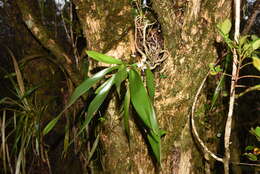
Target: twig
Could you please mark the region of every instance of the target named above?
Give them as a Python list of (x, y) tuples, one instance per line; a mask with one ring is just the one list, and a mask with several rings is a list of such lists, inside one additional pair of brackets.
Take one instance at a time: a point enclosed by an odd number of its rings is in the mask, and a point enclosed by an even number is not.
[(212, 152), (211, 152), (200, 138), (197, 131), (195, 124), (194, 118), (196, 105), (197, 103), (198, 98), (207, 79), (209, 74), (209, 71), (206, 76), (203, 80), (199, 88), (198, 89), (196, 94), (194, 100), (192, 107), (192, 110), (190, 118), (191, 122), (191, 126), (193, 134), (200, 145), (203, 149), (203, 152), (208, 154), (214, 159), (217, 161), (222, 162), (223, 164), (223, 159), (217, 156)]
[[(233, 57), (232, 74), (232, 78), (230, 91), (229, 108), (226, 124), (225, 128), (224, 143), (225, 150), (224, 165), (224, 172), (225, 174), (229, 174), (230, 154), (230, 143), (232, 126), (233, 116), (234, 107), (235, 99), (235, 89), (238, 77), (238, 67), (237, 69), (238, 61), (238, 55), (236, 50), (234, 47), (233, 52)], [(239, 31), (240, 25), (240, 9), (241, 1), (239, 0), (234, 0), (235, 8), (235, 30), (234, 39), (238, 44), (240, 29)]]

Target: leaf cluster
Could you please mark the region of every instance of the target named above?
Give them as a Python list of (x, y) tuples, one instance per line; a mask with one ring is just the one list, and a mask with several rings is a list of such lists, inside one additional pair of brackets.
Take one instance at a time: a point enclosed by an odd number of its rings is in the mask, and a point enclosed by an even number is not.
[[(43, 134), (46, 135), (51, 131), (65, 111), (75, 103), (80, 97), (86, 93), (97, 84), (100, 84), (95, 91), (95, 96), (88, 106), (85, 115), (85, 119), (78, 133), (78, 135), (82, 133), (89, 124), (95, 115), (95, 114), (101, 107), (103, 103), (107, 97), (109, 92), (114, 88), (111, 87), (115, 86), (117, 92), (121, 97), (121, 88), (125, 87), (125, 93), (123, 96), (122, 109), (123, 121), (126, 134), (130, 139), (129, 117), (130, 117), (129, 111), (132, 107), (136, 111), (137, 115), (142, 122), (146, 138), (151, 148), (153, 153), (152, 153), (158, 163), (160, 163), (161, 159), (161, 137), (166, 133), (160, 129), (156, 117), (155, 111), (153, 105), (154, 94), (155, 92), (154, 78), (153, 74), (149, 68), (145, 69), (146, 85), (144, 85), (141, 75), (141, 71), (135, 63), (130, 65), (120, 60), (113, 57), (109, 56), (93, 51), (87, 51), (88, 56), (92, 58), (97, 61), (113, 65), (100, 71), (85, 80), (78, 86), (72, 94), (69, 101), (62, 112), (55, 118), (48, 123), (44, 129)], [(106, 79), (103, 83), (100, 81)]]

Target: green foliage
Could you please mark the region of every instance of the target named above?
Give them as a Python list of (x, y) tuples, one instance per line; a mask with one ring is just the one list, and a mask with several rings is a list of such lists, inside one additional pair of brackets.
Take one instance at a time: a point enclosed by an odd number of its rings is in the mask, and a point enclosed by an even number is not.
[(161, 160), (161, 138), (165, 133), (164, 131), (160, 130), (157, 122), (155, 113), (153, 105), (153, 100), (155, 91), (154, 82), (154, 78), (152, 73), (150, 69), (145, 69), (146, 81), (146, 88), (140, 75), (142, 70), (138, 69), (135, 64), (130, 65), (125, 63), (118, 59), (93, 51), (87, 51), (88, 56), (98, 61), (109, 64), (117, 64), (115, 65), (100, 71), (91, 77), (82, 82), (75, 90), (72, 94), (68, 103), (65, 108), (58, 116), (48, 123), (44, 130), (44, 135), (50, 132), (58, 121), (63, 113), (77, 101), (80, 97), (86, 93), (98, 83), (103, 79), (106, 79), (106, 75), (111, 77), (101, 83), (95, 91), (95, 97), (90, 103), (85, 114), (85, 119), (78, 133), (79, 136), (89, 124), (97, 112), (101, 107), (108, 94), (115, 85), (117, 93), (121, 96), (121, 88), (125, 87), (125, 92), (122, 104), (122, 108), (124, 128), (129, 141), (130, 139), (130, 129), (129, 125), (130, 109), (132, 104), (134, 110), (137, 112), (137, 115), (143, 124), (143, 129), (146, 135), (146, 137), (152, 150), (154, 156), (159, 164)]
[[(253, 146), (249, 145), (251, 146), (247, 146), (245, 149), (246, 153), (242, 154), (245, 156), (250, 160), (253, 161), (257, 161), (259, 160), (260, 152), (260, 148)], [(255, 136), (258, 142), (260, 142), (260, 128), (258, 125), (255, 129), (251, 128), (250, 133)]]
[[(213, 95), (211, 109), (212, 109), (215, 104), (216, 101), (219, 96), (221, 87), (222, 86), (224, 85), (224, 81), (227, 75), (226, 72), (228, 65), (229, 65), (232, 53), (236, 52), (238, 56), (238, 76), (239, 76), (239, 71), (245, 67), (251, 64), (259, 71), (260, 71), (260, 61), (259, 57), (260, 39), (255, 35), (248, 35), (242, 36), (239, 38), (239, 42), (237, 43), (231, 39), (230, 40), (229, 31), (230, 33), (232, 27), (231, 25), (231, 21), (227, 19), (226, 20), (218, 25), (217, 26), (219, 30), (220, 35), (222, 36), (229, 49), (229, 52), (226, 57), (224, 69), (222, 69), (220, 65), (215, 65), (214, 63), (210, 63), (209, 66), (210, 70), (210, 74), (213, 75), (221, 74), (221, 77)], [(260, 90), (260, 84), (258, 84), (253, 86), (249, 87), (242, 92), (238, 94), (237, 93), (237, 97), (240, 97), (249, 92), (256, 90)], [(254, 77), (259, 78), (260, 78), (259, 76), (247, 76), (254, 78)], [(247, 63), (248, 58), (250, 60), (251, 58), (251, 63)], [(241, 77), (236, 77), (239, 78), (244, 78), (242, 75)]]
[(228, 36), (230, 31), (231, 31), (231, 29), (232, 25), (230, 20), (228, 19), (225, 20), (221, 23), (217, 25), (217, 26), (221, 33), (222, 34), (225, 36)]
[(0, 119), (1, 131), (1, 151), (0, 160), (3, 164), (3, 173), (25, 173), (26, 165), (28, 162), (26, 161), (29, 153), (34, 153), (35, 156), (40, 159), (45, 160), (47, 159), (45, 148), (43, 146), (42, 139), (43, 135), (40, 127), (42, 119), (42, 117), (45, 113), (47, 106), (38, 106), (36, 102), (37, 98), (34, 94), (35, 92), (41, 85), (37, 86), (27, 89), (21, 72), (18, 63), (15, 58), (11, 51), (9, 50), (13, 62), (15, 73), (7, 74), (6, 76), (10, 81), (12, 85), (11, 87), (14, 91), (15, 97), (7, 97), (0, 99), (0, 111), (1, 115)]
[[(241, 36), (239, 39), (238, 43), (231, 39), (230, 40), (229, 33), (230, 31), (232, 26), (230, 21), (229, 20), (225, 20), (225, 21), (218, 25), (219, 32), (223, 38), (229, 49), (229, 51), (237, 57), (237, 63), (236, 61), (237, 68), (236, 77), (232, 77), (233, 81), (235, 79), (236, 86), (237, 84), (239, 79), (246, 78), (260, 78), (260, 76), (251, 75), (241, 76), (240, 75), (240, 71), (245, 67), (252, 64), (253, 65), (252, 67), (258, 69), (256, 70), (260, 71), (260, 61), (259, 57), (260, 39), (255, 35), (249, 35)], [(247, 146), (245, 149), (246, 153), (243, 154), (248, 157), (248, 159), (252, 160), (253, 161), (257, 161), (259, 160), (260, 150), (258, 147), (252, 146)], [(260, 84), (256, 84), (256, 85), (250, 87), (244, 88), (246, 89), (238, 94), (237, 93), (237, 97), (240, 97), (251, 91), (258, 90), (260, 90)], [(210, 66), (210, 71), (212, 75), (216, 75), (216, 74), (220, 73), (224, 74), (225, 76), (226, 71), (223, 73), (221, 68), (212, 64)], [(255, 129), (251, 128), (250, 133), (252, 134), (256, 137), (257, 141), (260, 141), (260, 127), (256, 127)], [(216, 98), (216, 97), (215, 93), (217, 93), (218, 87), (215, 92), (214, 95), (212, 102), (215, 102)], [(222, 77), (220, 81), (222, 84)]]

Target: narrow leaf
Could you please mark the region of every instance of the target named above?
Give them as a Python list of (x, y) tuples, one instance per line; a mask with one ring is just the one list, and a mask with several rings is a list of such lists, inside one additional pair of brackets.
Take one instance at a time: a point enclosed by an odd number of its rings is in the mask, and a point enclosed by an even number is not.
[(152, 102), (153, 102), (155, 94), (155, 87), (154, 76), (149, 67), (146, 69), (145, 68), (146, 82), (147, 88), (149, 96)]
[(99, 53), (94, 51), (86, 51), (88, 55), (89, 56), (94, 59), (101, 62), (109, 64), (122, 64), (124, 63), (120, 60), (110, 56), (108, 56), (104, 54)]
[(95, 113), (99, 108), (104, 101), (108, 94), (111, 88), (114, 83), (115, 75), (113, 75), (106, 84), (99, 92), (91, 102), (88, 108), (86, 120), (84, 122), (81, 129), (78, 134), (80, 134), (90, 122), (92, 119)]
[(93, 156), (95, 151), (96, 151), (99, 141), (99, 137), (101, 136), (98, 135), (95, 140), (91, 149), (90, 153), (89, 153), (87, 162), (89, 162)]
[(149, 97), (146, 91), (142, 81), (141, 77), (137, 71), (133, 69), (131, 69), (129, 73), (129, 83), (130, 91), (131, 101), (134, 107), (140, 118), (147, 127), (151, 129), (155, 132), (158, 133), (159, 129), (156, 118), (153, 106), (152, 105)]
[(48, 134), (54, 127), (60, 118), (61, 115), (58, 116), (48, 123), (45, 127), (43, 131), (43, 136)]
[(74, 104), (76, 100), (80, 97), (86, 92), (95, 84), (100, 80), (108, 73), (118, 68), (118, 66), (114, 66), (114, 67), (107, 68), (95, 74), (93, 77), (89, 78), (79, 85), (75, 90), (70, 98), (70, 99), (66, 107), (65, 106), (65, 110), (69, 108), (72, 104)]
[(160, 165), (161, 157), (161, 144), (159, 140), (159, 142), (154, 139), (154, 136), (156, 136), (156, 135), (152, 135), (152, 133), (149, 133), (147, 136), (148, 140), (150, 145), (155, 158), (156, 158), (157, 161)]
[(126, 80), (126, 79), (128, 75), (126, 66), (122, 66), (118, 71), (116, 74), (115, 80), (115, 84), (118, 95), (120, 95), (120, 93), (121, 83)]
[(225, 80), (225, 76), (223, 73), (219, 81), (219, 83), (218, 83), (216, 88), (215, 89), (213, 96), (212, 95), (210, 110), (211, 110), (213, 109), (215, 105), (221, 91), (221, 90), (223, 87)]
[(237, 98), (242, 96), (249, 92), (256, 90), (260, 90), (260, 84), (253, 86), (248, 88), (243, 92), (239, 94), (236, 96)]
[(129, 114), (130, 98), (130, 92), (128, 87), (127, 90), (127, 91), (124, 98), (123, 109), (124, 107), (123, 115), (123, 119), (125, 131), (127, 136), (128, 140), (130, 140), (130, 135), (129, 120)]

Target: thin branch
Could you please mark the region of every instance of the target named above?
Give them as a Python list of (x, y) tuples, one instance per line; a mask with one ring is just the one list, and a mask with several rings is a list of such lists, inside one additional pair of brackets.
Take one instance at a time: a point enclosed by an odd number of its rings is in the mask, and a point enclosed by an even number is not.
[(193, 134), (200, 145), (203, 149), (203, 152), (208, 154), (214, 159), (217, 161), (222, 162), (223, 164), (223, 159), (217, 156), (207, 148), (207, 147), (204, 143), (199, 136), (199, 135), (196, 128), (194, 118), (196, 105), (198, 100), (198, 98), (206, 81), (209, 74), (209, 72), (203, 80), (195, 96), (194, 101), (192, 106), (192, 110), (190, 118), (191, 122), (191, 126)]
[[(230, 143), (232, 127), (233, 116), (235, 100), (235, 89), (237, 81), (238, 73), (238, 67), (237, 69), (238, 61), (238, 55), (236, 50), (234, 47), (233, 52), (233, 57), (232, 74), (232, 78), (230, 92), (229, 107), (227, 119), (225, 128), (224, 143), (225, 150), (224, 165), (224, 172), (225, 174), (229, 174), (230, 154)], [(239, 31), (240, 25), (240, 9), (241, 1), (239, 0), (234, 0), (235, 10), (235, 28), (234, 41), (235, 39), (236, 43), (239, 43), (239, 37), (240, 29)]]
[(238, 81), (239, 79), (248, 78), (259, 78), (260, 80), (260, 76), (252, 75), (246, 75), (238, 77)]

